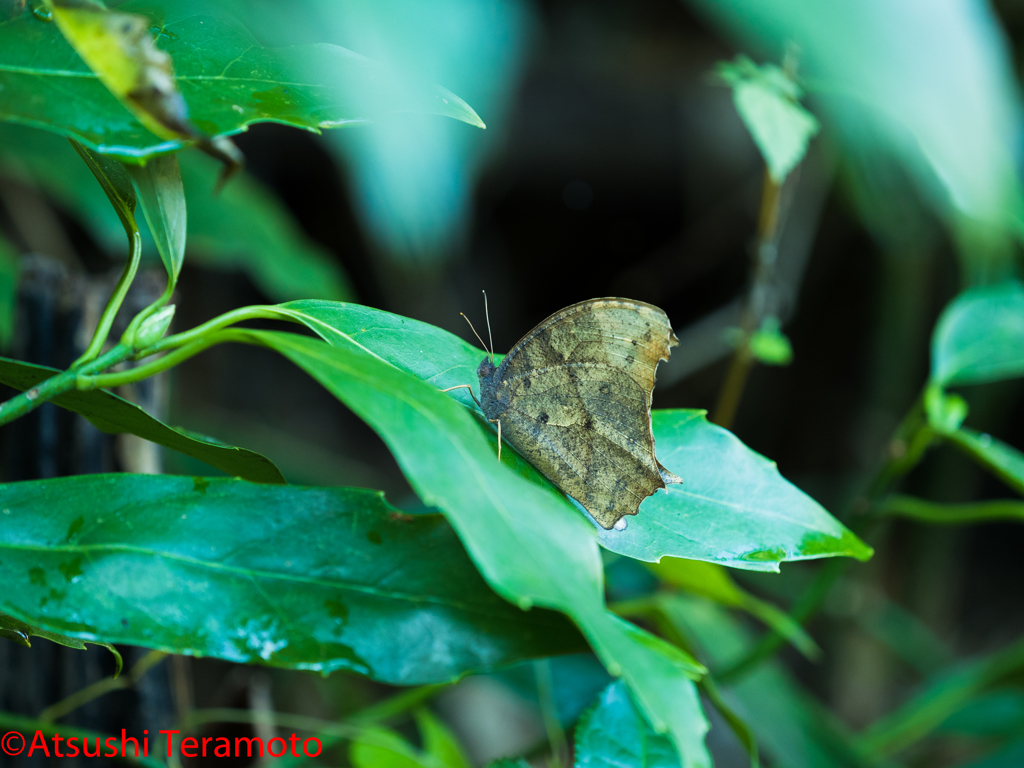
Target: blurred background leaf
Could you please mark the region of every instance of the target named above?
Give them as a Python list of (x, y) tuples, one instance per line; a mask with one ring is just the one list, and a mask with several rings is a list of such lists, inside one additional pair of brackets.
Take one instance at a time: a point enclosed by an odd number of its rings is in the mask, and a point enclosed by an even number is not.
[(278, 45), (328, 41), (355, 50), (396, 73), (446, 85), (468, 101), (488, 126), (484, 134), (461, 124), (427, 115), (402, 115), (378, 120), (374, 130), (331, 132), (325, 136), (329, 146), (345, 164), (353, 200), (367, 234), (382, 257), (404, 262), (458, 261), (467, 246), (472, 187), (483, 162), (505, 137), (509, 103), (534, 29), (536, 12), (529, 5), (503, 0), (483, 3), (472, 0), (440, 0), (427, 4), (411, 0), (360, 0), (343, 3), (321, 0), (306, 3), (303, 15), (270, 0), (259, 0), (254, 32)]
[(1005, 38), (987, 3), (916, 0), (892, 3), (881, 0), (847, 0), (819, 5), (790, 0), (764, 4), (751, 0), (692, 0), (692, 4), (744, 45), (753, 46), (771, 60), (781, 61), (787, 46), (795, 47), (800, 73), (824, 113), (827, 129), (848, 152), (849, 170), (873, 191), (871, 198), (860, 198), (859, 203), (883, 209), (899, 191), (873, 179), (875, 161), (894, 157), (914, 180), (916, 190), (951, 228), (960, 241), (967, 280), (974, 281), (1008, 276), (1012, 268), (1012, 252), (1006, 245), (1020, 229), (1022, 197), (1017, 168), (1021, 122), (1021, 103)]

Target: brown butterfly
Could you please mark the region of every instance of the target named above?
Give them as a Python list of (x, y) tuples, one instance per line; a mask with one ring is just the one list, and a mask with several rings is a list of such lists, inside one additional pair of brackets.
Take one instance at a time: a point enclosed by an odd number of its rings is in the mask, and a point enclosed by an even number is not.
[(493, 352), (478, 367), (481, 394), (478, 402), (487, 419), (498, 424), (499, 454), (502, 436), (565, 493), (580, 503), (603, 528), (624, 530), (626, 516), (637, 514), (640, 503), (659, 488), (683, 481), (660, 464), (655, 455), (650, 411), (657, 364), (670, 357), (670, 348), (678, 344), (665, 312), (650, 304), (622, 298), (600, 298), (577, 303), (554, 314), (535, 327), (515, 345), (498, 367), (493, 364)]

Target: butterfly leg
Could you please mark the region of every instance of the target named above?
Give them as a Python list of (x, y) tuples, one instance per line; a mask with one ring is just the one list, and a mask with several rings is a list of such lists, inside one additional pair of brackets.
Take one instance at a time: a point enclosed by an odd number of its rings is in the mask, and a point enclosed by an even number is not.
[(498, 460), (500, 464), (501, 458), (501, 447), (502, 443), (501, 430), (501, 421), (497, 419), (491, 419), (489, 422), (497, 424), (498, 450)]
[(471, 386), (467, 384), (458, 385), (445, 389), (439, 391), (442, 392), (449, 392), (457, 389), (464, 388), (468, 389), (471, 396), (474, 401), (478, 406), (482, 408), (480, 402), (477, 398), (473, 391)]

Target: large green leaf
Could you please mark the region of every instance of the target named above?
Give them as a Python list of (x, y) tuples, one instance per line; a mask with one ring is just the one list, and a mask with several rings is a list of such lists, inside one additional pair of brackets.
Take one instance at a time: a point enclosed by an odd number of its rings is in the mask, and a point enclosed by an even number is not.
[(680, 650), (609, 613), (603, 604), (601, 564), (593, 529), (553, 487), (526, 479), (508, 468), (517, 459), (506, 452), (503, 464), (496, 461), (494, 433), (465, 409), (432, 386), (400, 370), (355, 344), (345, 343), (333, 346), (318, 340), (292, 334), (250, 331), (244, 337), (280, 352), (308, 372), (380, 434), (423, 503), (445, 512), (483, 576), (498, 593), (523, 607), (538, 605), (564, 611), (575, 621), (607, 668), (627, 681), (645, 715), (658, 730), (667, 730), (688, 766), (704, 768), (711, 763), (703, 741), (707, 726), (692, 679), (702, 669)]
[[(213, 194), (221, 164), (199, 153), (187, 152), (178, 155), (188, 209), (188, 255), (190, 262), (214, 269), (236, 269), (246, 272), (268, 297), (281, 301), (298, 298), (344, 299), (350, 294), (348, 283), (335, 258), (311, 241), (304, 233), (281, 201), (249, 173), (239, 173), (217, 194)], [(97, 240), (116, 254), (124, 252), (124, 231), (89, 171), (64, 138), (49, 133), (17, 125), (0, 123), (0, 171), (40, 188), (75, 215)], [(154, 238), (143, 220), (138, 222), (143, 231), (144, 252), (155, 256)]]
[(237, 661), (325, 671), (347, 668), (396, 685), (437, 682), (529, 657), (580, 649), (580, 637), (563, 617), (546, 611), (522, 612), (499, 599), (479, 577), (450, 528), (439, 515), (408, 517), (396, 513), (377, 491), (345, 488), (319, 489), (260, 485), (238, 480), (139, 475), (94, 475), (4, 485), (0, 491), (0, 580), (13, 587), (0, 596), (0, 607), (22, 620), (76, 637), (130, 644)]
[(598, 531), (602, 544), (610, 550), (650, 562), (666, 556), (712, 561), (739, 568), (777, 571), (779, 562), (834, 556), (852, 556), (866, 561), (873, 551), (810, 497), (780, 476), (776, 464), (751, 450), (729, 431), (708, 422), (702, 410), (666, 410), (652, 412), (654, 432), (659, 461), (683, 479), (682, 485), (672, 485), (647, 499), (625, 532)]
[(983, 383), (1024, 376), (1024, 286), (1016, 282), (967, 290), (951, 302), (942, 313), (932, 337), (932, 381), (942, 386)]
[(582, 716), (576, 730), (575, 741), (575, 768), (670, 768), (679, 764), (679, 757), (669, 740), (653, 731), (636, 710), (624, 685), (620, 681), (609, 685), (598, 697), (591, 708)]
[[(369, 121), (383, 114), (412, 111), (441, 114), (482, 126), (478, 116), (460, 98), (438, 86), (402, 83), (381, 66), (352, 52), (334, 45), (313, 45), (276, 49), (263, 48), (238, 21), (200, 3), (172, 0), (157, 8), (142, 0), (118, 5), (118, 11), (147, 15), (158, 29), (158, 45), (173, 57), (177, 84), (188, 105), (193, 124), (212, 137), (239, 133), (255, 122), (273, 121), (311, 130)], [(57, 27), (27, 12), (0, 24), (0, 119), (35, 126), (66, 135), (102, 152), (137, 158), (178, 148), (182, 141), (160, 138), (142, 126), (85, 64), (64, 39)]]
[[(110, 434), (130, 433), (198, 459), (230, 475), (261, 483), (285, 483), (284, 479), (277, 467), (267, 458), (255, 452), (215, 442), (202, 436), (169, 427), (148, 414), (139, 406), (103, 390), (80, 391), (72, 390), (52, 400), (55, 404), (84, 416), (100, 429)], [(0, 357), (0, 382), (21, 392), (60, 372), (55, 369), (21, 362)]]
[[(811, 498), (781, 477), (774, 464), (747, 448), (731, 433), (706, 421), (702, 411), (655, 411), (653, 422), (659, 461), (685, 480), (645, 500), (638, 516), (629, 519), (627, 531), (597, 531), (601, 545), (612, 551), (652, 562), (668, 556), (714, 561), (736, 567), (760, 570), (777, 570), (781, 561), (844, 555), (867, 559), (872, 551)], [(478, 391), (476, 369), (485, 353), (453, 335), (427, 324), (358, 305), (316, 301), (298, 301), (279, 306), (282, 315), (305, 324), (330, 343), (362, 349), (440, 389), (468, 383)], [(466, 389), (456, 390), (449, 394), (470, 409), (477, 409)], [(537, 480), (537, 472), (524, 468), (523, 473)]]

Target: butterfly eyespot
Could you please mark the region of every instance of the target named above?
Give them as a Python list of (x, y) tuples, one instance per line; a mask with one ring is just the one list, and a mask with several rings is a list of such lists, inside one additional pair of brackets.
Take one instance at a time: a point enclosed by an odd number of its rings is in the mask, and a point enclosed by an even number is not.
[(626, 358), (627, 363), (631, 364), (635, 362), (635, 359), (633, 355), (628, 355)]
[(528, 378), (524, 380), (524, 388), (529, 389), (531, 386), (531, 382)]
[(585, 421), (583, 425), (585, 429), (589, 430), (593, 429), (594, 424), (592, 419), (588, 417)]
[(549, 422), (549, 417), (547, 413), (541, 412), (538, 417), (538, 421), (545, 424)]
[(637, 341), (636, 339), (632, 339), (630, 343), (634, 346), (636, 346), (638, 342)]
[(607, 384), (602, 384), (599, 389), (600, 393), (605, 394), (609, 394), (610, 392), (610, 386)]

